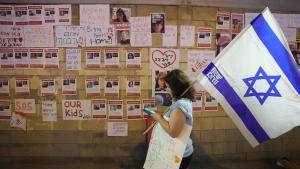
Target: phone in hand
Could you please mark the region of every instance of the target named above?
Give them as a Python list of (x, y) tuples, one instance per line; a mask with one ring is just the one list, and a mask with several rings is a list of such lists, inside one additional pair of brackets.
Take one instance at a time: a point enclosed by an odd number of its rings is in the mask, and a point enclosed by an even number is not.
[(145, 108), (142, 110), (146, 113), (151, 116), (152, 115), (156, 113), (156, 112), (149, 108)]

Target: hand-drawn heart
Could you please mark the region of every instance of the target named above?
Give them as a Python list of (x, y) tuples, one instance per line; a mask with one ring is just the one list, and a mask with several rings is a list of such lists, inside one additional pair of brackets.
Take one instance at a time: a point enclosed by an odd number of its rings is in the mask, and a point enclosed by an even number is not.
[(166, 50), (168, 51), (163, 52), (159, 50), (154, 50), (152, 53), (152, 59), (154, 63), (158, 66), (162, 68), (166, 68), (172, 65), (176, 60), (176, 54), (175, 52), (171, 50)]

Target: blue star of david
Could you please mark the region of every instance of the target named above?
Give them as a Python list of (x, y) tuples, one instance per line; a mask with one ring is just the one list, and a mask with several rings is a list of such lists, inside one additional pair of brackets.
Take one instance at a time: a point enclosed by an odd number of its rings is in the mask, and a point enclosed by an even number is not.
[[(268, 76), (261, 66), (259, 68), (254, 77), (244, 78), (243, 80), (248, 87), (248, 88), (244, 96), (244, 97), (248, 97), (255, 96), (258, 100), (261, 105), (263, 105), (266, 100), (269, 96), (280, 97), (281, 97), (281, 95), (278, 91), (275, 86), (279, 80), (280, 78), (280, 76)], [(254, 85), (257, 80), (259, 80), (262, 79), (266, 81), (269, 85), (269, 86), (268, 90), (264, 93), (265, 92), (258, 92), (254, 89)]]

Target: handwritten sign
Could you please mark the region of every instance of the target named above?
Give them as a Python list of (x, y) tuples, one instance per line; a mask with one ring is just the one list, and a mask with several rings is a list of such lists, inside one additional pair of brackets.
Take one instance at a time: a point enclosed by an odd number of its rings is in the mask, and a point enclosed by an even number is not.
[(55, 27), (56, 35), (56, 47), (84, 47), (85, 45), (85, 27), (83, 26), (57, 26)]
[(114, 25), (105, 25), (101, 26), (90, 25), (86, 26), (86, 46), (108, 46), (115, 45), (116, 43), (116, 38)]
[(183, 25), (180, 28), (180, 46), (188, 47), (192, 47), (194, 46), (195, 36), (195, 26)]
[(169, 49), (155, 48), (151, 48), (151, 61), (153, 68), (162, 69), (174, 69), (174, 67), (178, 67), (179, 63), (179, 54), (178, 56), (179, 51), (176, 49)]
[(23, 27), (9, 26), (1, 26), (0, 33), (0, 47), (24, 47), (24, 37), (25, 37), (24, 33), (24, 29)]
[(15, 110), (16, 112), (31, 113), (35, 113), (35, 100), (33, 99), (16, 99), (15, 102)]
[(128, 136), (128, 123), (126, 122), (108, 122), (107, 125), (108, 125), (107, 128), (107, 136)]
[(90, 120), (92, 116), (91, 115), (91, 101), (89, 100), (63, 100), (62, 102), (63, 120)]
[(131, 37), (130, 42), (131, 40), (131, 46), (150, 46), (152, 45), (151, 26), (151, 17), (147, 17), (149, 16), (145, 17), (131, 17), (130, 25), (131, 31)]
[(54, 47), (53, 28), (52, 26), (28, 26), (24, 28), (25, 40), (25, 46), (28, 47)]
[(163, 46), (168, 47), (175, 46), (173, 47), (177, 46), (177, 26), (175, 25), (166, 25), (165, 29), (165, 33), (163, 35)]
[(66, 49), (66, 70), (80, 70), (81, 68), (81, 49)]
[(91, 5), (80, 5), (80, 25), (108, 25), (110, 16), (109, 13), (109, 5), (106, 5), (95, 4)]
[(56, 105), (56, 101), (42, 101), (42, 113), (43, 121), (57, 121), (57, 116)]

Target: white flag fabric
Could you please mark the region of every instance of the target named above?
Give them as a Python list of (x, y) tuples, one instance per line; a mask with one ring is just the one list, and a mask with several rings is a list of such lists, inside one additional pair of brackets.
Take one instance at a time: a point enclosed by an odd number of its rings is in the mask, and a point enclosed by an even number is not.
[(220, 102), (226, 112), (234, 122), (241, 132), (253, 147), (261, 143), (270, 139), (275, 138), (297, 126), (300, 125), (300, 73), (289, 49), (287, 41), (277, 22), (272, 15), (268, 8), (267, 8), (258, 16), (223, 50), (213, 62), (209, 64), (199, 77), (198, 80), (203, 87), (214, 97)]

